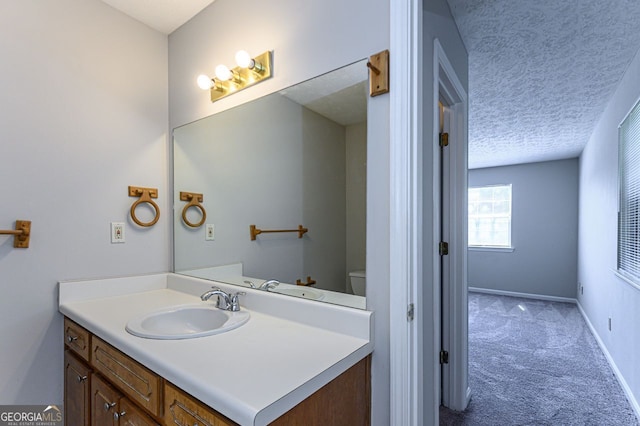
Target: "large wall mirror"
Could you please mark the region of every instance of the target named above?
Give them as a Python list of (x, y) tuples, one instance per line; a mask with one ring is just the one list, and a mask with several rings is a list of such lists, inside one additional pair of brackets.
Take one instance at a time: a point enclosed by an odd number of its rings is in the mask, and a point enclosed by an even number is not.
[[(365, 309), (366, 277), (366, 185), (368, 73), (365, 60), (336, 70), (297, 85), (174, 129), (174, 272), (249, 287), (259, 287), (269, 280), (279, 280), (279, 286), (268, 286), (271, 292)], [(202, 211), (194, 206), (183, 212), (188, 201), (180, 200), (180, 192), (202, 194), (206, 220), (202, 220)], [(262, 232), (252, 239), (250, 226), (263, 231), (295, 230), (295, 232)], [(307, 232), (297, 232), (301, 225)]]

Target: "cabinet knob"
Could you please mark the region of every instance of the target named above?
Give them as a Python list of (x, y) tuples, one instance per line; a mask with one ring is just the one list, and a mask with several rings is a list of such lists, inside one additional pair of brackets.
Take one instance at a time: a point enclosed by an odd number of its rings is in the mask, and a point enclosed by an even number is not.
[(68, 343), (71, 343), (77, 340), (78, 338), (77, 336), (73, 336), (69, 335), (67, 338)]
[(123, 411), (119, 413), (117, 412), (115, 412), (113, 416), (114, 420), (117, 420), (124, 416), (125, 416), (126, 412), (124, 411)]
[(86, 380), (87, 380), (88, 376), (84, 375), (86, 376), (77, 376), (77, 381), (80, 383)]
[(114, 402), (112, 403), (105, 403), (104, 406), (105, 411), (108, 411), (113, 407), (117, 404)]

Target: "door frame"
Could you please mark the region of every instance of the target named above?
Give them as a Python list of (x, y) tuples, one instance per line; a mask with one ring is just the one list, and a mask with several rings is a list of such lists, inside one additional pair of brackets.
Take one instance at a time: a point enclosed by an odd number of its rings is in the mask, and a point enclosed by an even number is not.
[[(390, 425), (418, 425), (432, 422), (424, 422), (425, 414), (430, 417), (437, 416), (437, 407), (423, 407), (423, 384), (435, 378), (420, 374), (423, 361), (422, 352), (423, 307), (420, 303), (422, 277), (420, 236), (422, 232), (421, 146), (422, 142), (422, 22), (422, 0), (400, 0), (390, 2), (390, 144), (389, 148), (390, 164), (389, 270), (390, 274), (389, 304), (390, 398)], [(408, 319), (408, 311), (413, 305), (413, 320)]]
[[(455, 346), (456, 356), (450, 357), (451, 369), (451, 388), (455, 394), (452, 401), (462, 401), (458, 406), (466, 406), (470, 397), (467, 375), (467, 352), (468, 348), (467, 325), (466, 251), (467, 143), (467, 96), (439, 42), (435, 40), (434, 61), (434, 99), (423, 99), (423, 19), (422, 2), (418, 0), (405, 0), (390, 2), (390, 147), (390, 209), (389, 228), (390, 236), (389, 257), (390, 287), (389, 291), (390, 361), (390, 424), (407, 425), (437, 424), (440, 399), (440, 372), (439, 357), (441, 332), (439, 286), (432, 285), (426, 291), (433, 289), (433, 307), (422, 304), (425, 278), (432, 280), (434, 275), (424, 276), (422, 264), (424, 258), (433, 258), (437, 252), (435, 240), (430, 244), (423, 244), (423, 178), (425, 171), (423, 165), (423, 102), (434, 102), (436, 112), (440, 83), (448, 81), (464, 101), (455, 117), (456, 138), (460, 139), (454, 154), (450, 156), (453, 188), (454, 211), (463, 213), (456, 215), (456, 227), (452, 232), (455, 241), (464, 241), (452, 247), (451, 254), (455, 288), (451, 295), (452, 320), (448, 327), (448, 337)], [(408, 312), (413, 305), (413, 319), (408, 319)], [(431, 135), (429, 143), (437, 136)]]
[[(449, 255), (443, 257), (443, 271), (434, 270), (434, 282), (439, 282), (440, 274), (444, 274), (449, 283), (443, 287), (442, 297), (435, 298), (436, 304), (442, 299), (442, 312), (440, 328), (442, 335), (443, 349), (449, 351), (449, 362), (442, 367), (442, 391), (441, 398), (443, 405), (457, 411), (463, 411), (467, 406), (472, 395), (468, 383), (468, 314), (467, 261), (467, 225), (468, 157), (467, 141), (468, 135), (468, 99), (466, 91), (461, 83), (440, 42), (436, 37), (434, 41), (433, 74), (433, 86), (434, 124), (439, 122), (439, 100), (448, 107), (445, 116), (445, 127), (449, 129), (449, 144), (445, 158), (443, 179), (448, 192), (444, 199), (444, 211), (449, 213), (448, 218), (439, 218), (440, 206), (434, 207), (434, 216), (444, 221), (444, 237), (449, 243)], [(434, 161), (434, 194), (440, 193), (440, 161)], [(439, 126), (433, 125), (434, 159), (439, 159)]]

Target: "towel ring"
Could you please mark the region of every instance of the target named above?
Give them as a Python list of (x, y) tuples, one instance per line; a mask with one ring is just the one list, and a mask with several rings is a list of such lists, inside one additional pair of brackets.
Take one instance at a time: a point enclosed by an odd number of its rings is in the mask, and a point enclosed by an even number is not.
[[(203, 194), (186, 192), (180, 192), (180, 201), (190, 201), (184, 207), (182, 211), (182, 219), (186, 225), (193, 228), (197, 228), (201, 226), (205, 223), (206, 219), (206, 209), (199, 203), (203, 202)], [(196, 223), (189, 221), (187, 217), (187, 212), (190, 207), (194, 207), (200, 210), (202, 217), (200, 221)]]
[[(159, 206), (151, 199), (159, 197), (157, 188), (146, 188), (129, 186), (128, 188), (129, 196), (136, 197), (140, 197), (137, 201), (133, 203), (130, 210), (130, 214), (133, 221), (140, 226), (145, 227), (150, 227), (157, 223), (160, 217), (160, 211)], [(155, 211), (154, 218), (149, 222), (143, 222), (138, 219), (135, 212), (136, 208), (143, 203), (150, 204)]]

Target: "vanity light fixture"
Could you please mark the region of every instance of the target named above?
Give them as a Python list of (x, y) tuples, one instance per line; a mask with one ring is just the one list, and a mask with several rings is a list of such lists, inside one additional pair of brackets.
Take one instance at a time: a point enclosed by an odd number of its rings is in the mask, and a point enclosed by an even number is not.
[(272, 51), (265, 52), (252, 58), (246, 51), (240, 50), (235, 55), (237, 66), (232, 69), (222, 64), (217, 66), (215, 70), (215, 79), (205, 75), (200, 75), (197, 79), (197, 84), (201, 89), (210, 91), (211, 101), (214, 102), (231, 94), (258, 83), (272, 76)]

